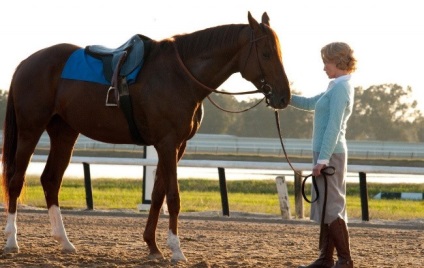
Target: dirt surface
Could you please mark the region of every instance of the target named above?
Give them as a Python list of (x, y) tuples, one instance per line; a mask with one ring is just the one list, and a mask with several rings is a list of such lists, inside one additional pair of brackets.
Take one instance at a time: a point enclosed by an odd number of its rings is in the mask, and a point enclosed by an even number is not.
[[(167, 217), (162, 215), (157, 229), (157, 240), (164, 253), (166, 260), (149, 260), (147, 246), (143, 243), (142, 235), (147, 218), (144, 213), (114, 212), (105, 212), (63, 211), (63, 218), (70, 240), (78, 250), (75, 254), (64, 254), (60, 252), (59, 246), (50, 235), (50, 224), (46, 210), (18, 210), (18, 241), (21, 253), (13, 254), (1, 254), (0, 259), (0, 267), (193, 267), (197, 268), (212, 267), (296, 267), (301, 264), (306, 264), (315, 259), (317, 255), (317, 245), (319, 226), (305, 220), (296, 220), (286, 221), (276, 218), (232, 214), (230, 218), (217, 215), (219, 213), (180, 215), (180, 238), (183, 251), (188, 259), (187, 262), (175, 264), (170, 262), (171, 251), (166, 247), (167, 229)], [(349, 226), (353, 259), (356, 267), (424, 267), (424, 220), (403, 222), (373, 222), (369, 223), (353, 222)], [(4, 225), (6, 221), (5, 213), (1, 218)]]

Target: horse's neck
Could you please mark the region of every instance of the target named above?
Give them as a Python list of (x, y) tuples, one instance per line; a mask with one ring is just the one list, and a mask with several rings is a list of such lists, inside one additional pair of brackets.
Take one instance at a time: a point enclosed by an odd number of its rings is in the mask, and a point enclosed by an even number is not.
[(198, 70), (198, 77), (207, 85), (212, 88), (216, 89), (223, 83), (233, 74), (239, 71), (238, 68), (239, 57), (238, 56), (238, 49), (228, 49), (228, 48), (224, 51), (217, 52), (207, 55), (207, 60), (200, 58), (193, 69)]
[(189, 55), (185, 55), (184, 63), (193, 76), (197, 78), (200, 82), (209, 87), (215, 89), (221, 85), (224, 82), (233, 74), (241, 71), (240, 66), (240, 51), (243, 46), (244, 45), (249, 42), (249, 36), (246, 31), (241, 32), (246, 36), (238, 39), (238, 42), (226, 43), (228, 45), (222, 45), (218, 48), (211, 48), (203, 50), (201, 53), (193, 53)]

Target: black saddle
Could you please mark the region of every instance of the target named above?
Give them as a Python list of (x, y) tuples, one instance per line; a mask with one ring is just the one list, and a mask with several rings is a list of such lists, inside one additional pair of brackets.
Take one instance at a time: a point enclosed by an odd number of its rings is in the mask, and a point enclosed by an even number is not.
[(143, 60), (145, 55), (147, 55), (151, 39), (142, 35), (138, 34), (132, 37), (126, 42), (118, 48), (108, 48), (101, 45), (92, 45), (85, 48), (86, 53), (103, 61), (104, 73), (106, 79), (111, 82), (113, 74), (115, 70), (118, 66), (118, 64), (123, 54), (126, 54), (125, 60), (120, 67), (119, 75), (124, 77), (131, 73), (135, 69), (141, 64)]

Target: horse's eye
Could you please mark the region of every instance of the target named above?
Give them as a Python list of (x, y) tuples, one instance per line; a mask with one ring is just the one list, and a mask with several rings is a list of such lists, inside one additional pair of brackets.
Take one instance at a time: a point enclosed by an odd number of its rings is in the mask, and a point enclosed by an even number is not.
[(269, 52), (263, 52), (262, 54), (265, 59), (270, 59), (270, 57), (271, 57)]

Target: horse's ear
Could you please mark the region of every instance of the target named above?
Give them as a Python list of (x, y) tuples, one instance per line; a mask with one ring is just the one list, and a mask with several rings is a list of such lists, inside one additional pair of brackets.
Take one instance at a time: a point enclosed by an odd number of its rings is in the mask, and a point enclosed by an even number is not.
[(270, 27), (270, 19), (267, 13), (268, 12), (264, 12), (262, 16), (262, 23)]
[(249, 24), (251, 29), (255, 29), (259, 27), (259, 25), (257, 21), (253, 18), (249, 10), (248, 14), (248, 18)]

